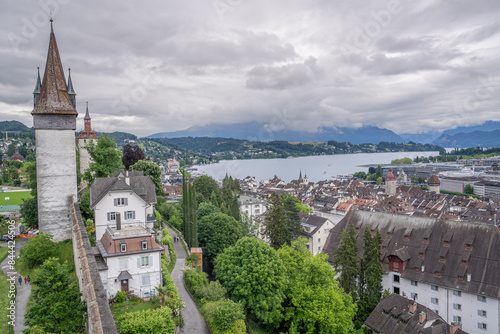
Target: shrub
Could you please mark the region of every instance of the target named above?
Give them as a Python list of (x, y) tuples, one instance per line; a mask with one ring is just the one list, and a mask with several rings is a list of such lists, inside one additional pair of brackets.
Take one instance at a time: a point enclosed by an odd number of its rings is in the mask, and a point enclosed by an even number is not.
[(121, 303), (125, 301), (126, 295), (126, 291), (120, 291), (116, 293), (116, 301), (117, 303)]
[(185, 282), (191, 292), (193, 296), (198, 302), (202, 300), (203, 296), (202, 290), (204, 286), (208, 284), (207, 274), (202, 272), (198, 269), (189, 269), (184, 272), (184, 276)]
[(52, 241), (53, 236), (41, 232), (35, 236), (35, 237), (28, 241), (20, 251), (20, 256), (23, 262), (27, 264), (29, 268), (30, 267), (36, 267), (42, 265), (44, 261), (55, 255), (56, 251), (56, 243)]
[(205, 300), (209, 302), (217, 301), (222, 300), (226, 297), (226, 289), (217, 281), (212, 281), (207, 285), (203, 286), (202, 290), (202, 294)]
[(171, 311), (169, 307), (163, 307), (155, 310), (147, 310), (123, 314), (116, 321), (120, 333), (125, 334), (152, 333), (175, 333), (175, 323), (171, 315)]
[(219, 301), (206, 303), (202, 308), (202, 312), (208, 322), (211, 329), (214, 334), (223, 334), (246, 333), (246, 326), (244, 322), (245, 317), (243, 307), (241, 304), (233, 302), (232, 300), (223, 300)]

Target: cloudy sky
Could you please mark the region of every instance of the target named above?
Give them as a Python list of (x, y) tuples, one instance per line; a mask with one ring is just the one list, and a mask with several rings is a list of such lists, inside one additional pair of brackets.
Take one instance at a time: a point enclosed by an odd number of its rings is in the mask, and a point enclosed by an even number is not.
[[(50, 29), (48, 12), (52, 12), (55, 32), (64, 68), (71, 67), (74, 87), (77, 94), (77, 109), (83, 116), (87, 100), (96, 131), (124, 131), (143, 136), (158, 132), (182, 130), (192, 126), (219, 123), (239, 123), (253, 121), (285, 124), (289, 129), (315, 131), (322, 126), (351, 126), (374, 125), (387, 128), (399, 133), (417, 133), (479, 124), (487, 120), (500, 120), (500, 0), (397, 1), (321, 0), (195, 0), (108, 1), (44, 0), (35, 1), (1, 0), (0, 5), (0, 120), (18, 120), (31, 127), (32, 93), (35, 83), (37, 66), (44, 70)], [(83, 129), (83, 117), (78, 118), (78, 127)]]

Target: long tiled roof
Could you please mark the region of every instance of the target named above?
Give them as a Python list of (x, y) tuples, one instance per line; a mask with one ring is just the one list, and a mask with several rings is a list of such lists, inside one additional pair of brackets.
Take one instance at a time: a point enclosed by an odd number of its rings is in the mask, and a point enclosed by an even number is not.
[[(333, 261), (333, 253), (338, 246), (340, 233), (352, 223), (357, 231), (357, 239), (358, 255), (361, 256), (363, 251), (363, 232), (365, 227), (380, 230), (385, 248), (382, 248), (384, 270), (388, 271), (388, 258), (390, 254), (397, 254), (404, 247), (404, 256), (408, 261), (402, 276), (407, 279), (426, 282), (430, 284), (448, 287), (470, 293), (500, 298), (500, 282), (497, 277), (500, 270), (500, 233), (499, 228), (492, 225), (450, 221), (383, 213), (360, 211), (350, 211), (331, 231), (323, 251), (329, 255), (329, 260)], [(470, 282), (467, 280), (470, 274)]]

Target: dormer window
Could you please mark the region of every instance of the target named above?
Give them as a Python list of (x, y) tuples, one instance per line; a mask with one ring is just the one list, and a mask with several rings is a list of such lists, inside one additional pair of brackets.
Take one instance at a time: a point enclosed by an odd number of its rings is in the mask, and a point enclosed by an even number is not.
[(470, 244), (466, 244), (466, 249), (470, 250), (472, 247), (472, 245)]
[(440, 256), (439, 259), (439, 261), (444, 262), (445, 262), (446, 259), (445, 256)]
[(441, 277), (442, 272), (440, 271), (435, 271), (434, 273), (437, 277)]
[(447, 232), (444, 237), (443, 240), (443, 244), (448, 247), (449, 245), (450, 247), (450, 243), (453, 235), (453, 232)]
[(148, 248), (147, 245), (147, 240), (143, 239), (142, 241), (141, 239), (141, 246), (142, 250), (146, 250)]
[(424, 243), (428, 243), (429, 241), (430, 240), (426, 237), (424, 237), (423, 241)]
[(120, 244), (120, 251), (122, 252), (126, 252), (127, 250), (127, 245), (125, 241), (121, 241)]

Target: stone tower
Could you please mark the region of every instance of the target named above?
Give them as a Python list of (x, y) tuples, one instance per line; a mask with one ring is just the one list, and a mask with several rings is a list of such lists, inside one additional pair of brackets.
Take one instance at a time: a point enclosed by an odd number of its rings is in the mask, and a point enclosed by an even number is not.
[(434, 174), (429, 178), (428, 183), (428, 185), (429, 191), (434, 192), (438, 194), (440, 193), (440, 181), (438, 177)]
[(70, 195), (76, 200), (77, 188), (75, 135), (77, 111), (70, 97), (52, 25), (52, 18), (48, 52), (43, 80), (39, 92), (35, 88), (34, 97), (35, 106), (32, 112), (36, 139), (37, 184), (39, 228), (41, 232), (52, 234), (55, 242), (71, 238), (70, 203)]
[[(85, 171), (89, 168), (91, 161), (90, 155), (87, 150), (87, 145), (91, 142), (97, 145), (97, 136), (96, 131), (92, 130), (91, 123), (91, 119), (89, 113), (88, 106), (88, 102), (87, 102), (85, 118), (84, 119), (84, 130), (80, 131), (77, 139), (77, 143), (79, 151), (80, 169), (80, 173), (83, 175)], [(82, 180), (80, 184), (81, 188), (85, 187), (86, 185), (85, 181)]]
[(396, 177), (394, 176), (392, 168), (391, 169), (390, 167), (389, 172), (385, 179), (385, 193), (391, 196), (395, 196), (396, 194)]

